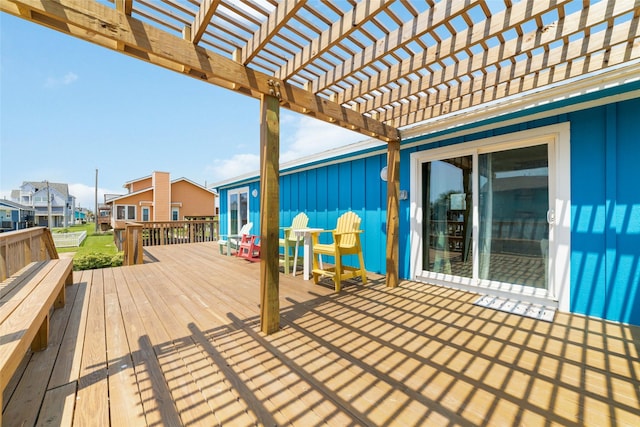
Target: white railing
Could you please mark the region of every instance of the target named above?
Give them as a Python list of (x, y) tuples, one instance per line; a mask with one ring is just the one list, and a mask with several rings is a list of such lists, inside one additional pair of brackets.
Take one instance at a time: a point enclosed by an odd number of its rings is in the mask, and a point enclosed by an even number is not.
[(87, 236), (86, 230), (81, 232), (59, 233), (54, 233), (52, 234), (55, 246), (60, 248), (67, 247), (79, 247)]

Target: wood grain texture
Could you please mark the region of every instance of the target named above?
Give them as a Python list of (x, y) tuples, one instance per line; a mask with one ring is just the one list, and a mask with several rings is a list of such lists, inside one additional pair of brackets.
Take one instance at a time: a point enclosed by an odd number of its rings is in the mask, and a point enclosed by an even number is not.
[[(9, 414), (40, 413), (37, 424), (67, 423), (75, 401), (74, 419), (92, 423), (106, 411), (117, 412), (117, 422), (129, 425), (373, 425), (398, 426), (483, 425), (536, 425), (548, 423), (563, 425), (634, 426), (640, 419), (640, 398), (637, 391), (640, 377), (640, 328), (573, 314), (558, 313), (553, 324), (473, 305), (475, 294), (422, 283), (402, 281), (396, 288), (385, 287), (385, 278), (371, 273), (367, 286), (345, 280), (342, 291), (335, 295), (332, 281), (313, 282), (280, 273), (280, 331), (267, 336), (260, 331), (260, 268), (254, 263), (220, 254), (215, 242), (149, 247), (155, 262), (75, 275), (75, 284), (68, 287), (67, 304), (51, 318), (51, 347), (61, 349), (31, 360), (4, 410), (3, 425), (33, 425), (33, 418), (14, 417)], [(72, 340), (83, 350), (83, 368), (63, 384), (59, 373), (47, 384), (50, 372), (68, 371), (75, 353), (62, 349)], [(111, 393), (109, 401), (86, 390), (91, 386)], [(95, 418), (87, 420), (83, 414), (89, 409)]]

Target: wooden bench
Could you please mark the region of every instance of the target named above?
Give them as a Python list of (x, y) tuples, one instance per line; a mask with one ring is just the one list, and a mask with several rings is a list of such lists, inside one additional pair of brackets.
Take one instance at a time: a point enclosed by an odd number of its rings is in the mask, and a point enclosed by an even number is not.
[(73, 283), (72, 258), (67, 258), (31, 262), (14, 274), (4, 280), (0, 285), (0, 391), (4, 391), (29, 350), (38, 351), (45, 349), (48, 345), (50, 312), (55, 308), (62, 307), (65, 303), (65, 286)]

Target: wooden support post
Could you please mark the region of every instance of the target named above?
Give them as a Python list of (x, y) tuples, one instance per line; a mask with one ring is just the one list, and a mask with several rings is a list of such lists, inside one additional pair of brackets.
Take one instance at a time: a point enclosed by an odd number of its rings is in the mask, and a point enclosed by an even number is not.
[(269, 95), (261, 95), (260, 141), (260, 183), (261, 187), (260, 198), (260, 224), (261, 244), (260, 281), (260, 307), (261, 331), (267, 335), (279, 331), (279, 208), (279, 99)]
[(400, 187), (399, 183), (400, 179), (400, 141), (388, 142), (387, 177), (387, 220), (386, 261), (386, 286), (392, 288), (398, 286), (399, 254), (399, 197)]
[(31, 350), (35, 352), (45, 350), (48, 344), (49, 326), (49, 315), (47, 314), (37, 333), (32, 342), (31, 346)]
[(54, 302), (54, 308), (63, 308), (66, 302), (66, 284), (62, 286), (60, 291)]

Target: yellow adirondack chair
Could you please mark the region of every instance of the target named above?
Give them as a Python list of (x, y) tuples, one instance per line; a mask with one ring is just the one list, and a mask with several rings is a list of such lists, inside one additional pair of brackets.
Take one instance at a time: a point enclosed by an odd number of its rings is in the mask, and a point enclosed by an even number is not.
[(288, 274), (292, 265), (292, 261), (294, 257), (294, 250), (297, 242), (299, 244), (303, 237), (298, 237), (294, 232), (294, 230), (306, 228), (308, 225), (308, 218), (305, 213), (301, 212), (294, 217), (290, 227), (281, 227), (284, 233), (284, 237), (279, 239), (279, 246), (284, 248), (284, 255), (281, 261), (284, 265), (284, 273)]
[[(316, 284), (321, 276), (327, 276), (332, 278), (335, 283), (335, 292), (341, 291), (341, 281), (348, 278), (357, 277), (361, 277), (362, 283), (366, 284), (366, 275), (360, 239), (360, 226), (361, 220), (358, 215), (351, 211), (345, 213), (338, 218), (336, 229), (331, 231), (333, 238), (333, 242), (328, 244), (319, 243), (319, 233), (312, 234), (313, 246), (313, 275), (314, 281)], [(335, 267), (324, 268), (320, 266), (318, 257), (322, 255), (327, 255), (335, 257)], [(358, 255), (359, 267), (348, 266), (342, 264), (342, 257), (346, 255)]]

